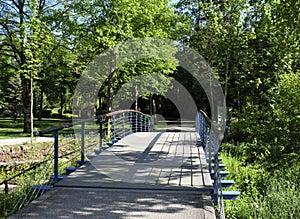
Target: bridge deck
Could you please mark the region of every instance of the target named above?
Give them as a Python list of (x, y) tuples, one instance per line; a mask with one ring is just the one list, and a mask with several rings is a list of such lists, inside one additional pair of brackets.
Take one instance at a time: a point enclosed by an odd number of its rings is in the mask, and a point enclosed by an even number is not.
[(203, 191), (211, 191), (212, 187), (212, 183), (208, 171), (202, 147), (197, 147), (197, 135), (193, 132), (164, 132), (142, 133), (140, 132), (127, 136), (110, 148), (91, 159), (87, 164), (57, 184), (57, 186), (70, 187), (80, 187), (99, 188), (103, 187), (116, 188), (164, 189), (185, 189)]
[[(46, 217), (50, 213), (41, 213), (46, 208), (57, 216), (72, 214), (68, 208), (59, 214), (58, 209), (62, 210), (63, 206), (74, 210), (76, 217), (85, 217), (90, 216), (94, 218), (187, 218), (215, 218), (215, 216), (210, 197), (212, 190), (212, 184), (208, 171), (202, 147), (197, 147), (197, 135), (193, 132), (153, 132), (151, 133), (135, 133), (127, 136), (108, 149), (102, 152), (66, 178), (56, 184), (56, 188), (44, 195), (46, 201), (41, 197), (30, 206), (21, 210), (14, 218), (35, 216)], [(34, 204), (38, 206), (32, 210)], [(59, 206), (61, 202), (65, 203)]]

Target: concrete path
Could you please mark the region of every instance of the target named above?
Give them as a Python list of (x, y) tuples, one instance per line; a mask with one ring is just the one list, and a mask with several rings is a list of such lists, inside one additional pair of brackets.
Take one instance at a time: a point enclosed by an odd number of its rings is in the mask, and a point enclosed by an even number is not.
[(195, 132), (138, 132), (127, 136), (108, 149), (97, 155), (90, 158), (89, 162), (60, 182), (55, 186), (70, 187), (107, 188), (128, 188), (151, 189), (179, 189), (212, 192), (212, 184), (204, 155), (203, 147), (197, 147), (197, 137)]
[(209, 196), (183, 192), (167, 192), (152, 190), (147, 191), (143, 190), (109, 189), (90, 189), (86, 188), (82, 189), (70, 188), (54, 188), (54, 189), (32, 202), (29, 206), (22, 209), (16, 214), (10, 217), (10, 219), (54, 218), (62, 218), (66, 219), (70, 218), (106, 218), (104, 219), (131, 218), (168, 219), (215, 219), (215, 214)]
[[(18, 138), (4, 139), (0, 139), (0, 146), (13, 145), (18, 145), (28, 143), (30, 143), (30, 137), (21, 137), (23, 138)], [(34, 137), (33, 139), (33, 143), (42, 142), (46, 142), (53, 141), (53, 137)]]

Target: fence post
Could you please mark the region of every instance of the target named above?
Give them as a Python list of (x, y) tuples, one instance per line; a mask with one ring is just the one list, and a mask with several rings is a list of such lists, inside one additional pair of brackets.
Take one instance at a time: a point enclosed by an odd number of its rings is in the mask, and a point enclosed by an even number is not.
[(55, 131), (54, 134), (54, 184), (58, 182), (58, 155), (59, 157), (58, 152), (58, 131)]
[(125, 114), (123, 111), (122, 116), (122, 134), (123, 136), (122, 137), (124, 138), (126, 134), (125, 125)]
[(129, 115), (130, 123), (130, 134), (132, 134), (132, 113), (131, 111)]

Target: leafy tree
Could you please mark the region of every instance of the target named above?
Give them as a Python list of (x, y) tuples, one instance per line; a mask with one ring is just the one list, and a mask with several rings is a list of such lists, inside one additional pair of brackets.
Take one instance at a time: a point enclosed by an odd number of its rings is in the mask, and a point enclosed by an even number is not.
[(5, 49), (1, 55), (9, 56), (13, 61), (9, 63), (6, 63), (0, 68), (7, 67), (14, 69), (20, 76), (22, 83), (22, 95), (24, 119), (24, 132), (31, 132), (32, 128), (32, 109), (32, 83), (33, 77), (36, 77), (40, 61), (41, 63), (40, 49), (42, 50), (45, 45), (47, 45), (47, 41), (45, 38), (47, 35), (47, 27), (40, 21), (39, 16), (43, 9), (44, 1), (37, 2), (33, 0), (29, 1), (21, 0), (23, 1), (0, 1), (0, 7), (2, 7), (0, 24), (1, 26), (1, 35), (5, 36), (5, 40), (1, 41), (1, 47)]
[(299, 136), (300, 116), (300, 73), (299, 71), (296, 73), (292, 73), (284, 74), (280, 75), (278, 85), (273, 88), (271, 92), (272, 98), (271, 102), (271, 106), (273, 110), (274, 116), (272, 119), (271, 124), (276, 124), (271, 130), (278, 133), (274, 139), (275, 143), (282, 145), (281, 151), (285, 153), (299, 153), (300, 146), (299, 144), (300, 140)]
[(2, 28), (0, 33), (3, 37), (0, 46), (2, 48), (0, 56), (10, 57), (10, 61), (1, 63), (0, 69), (10, 69), (14, 70), (15, 74), (20, 74), (22, 85), (22, 95), (24, 119), (24, 132), (29, 132), (32, 130), (33, 92), (32, 86), (35, 79), (41, 79), (38, 81), (43, 81), (43, 78), (54, 64), (51, 60), (57, 49), (64, 46), (61, 28), (64, 16), (68, 15), (68, 6), (69, 2), (37, 0), (7, 1), (0, 1), (0, 7), (2, 8), (1, 15), (0, 24)]
[[(175, 39), (178, 35), (176, 23), (181, 26), (181, 16), (175, 14), (174, 10), (167, 3), (167, 1), (141, 1), (126, 0), (118, 1), (112, 0), (110, 1), (93, 1), (93, 3), (88, 4), (83, 7), (77, 5), (73, 7), (77, 14), (81, 15), (80, 20), (77, 24), (78, 28), (75, 29), (74, 36), (76, 36), (78, 44), (75, 47), (77, 51), (80, 51), (78, 60), (82, 62), (83, 67), (97, 55), (106, 49), (131, 39), (146, 37), (173, 38)], [(112, 97), (116, 91), (124, 83), (128, 81), (134, 76), (145, 73), (160, 72), (167, 75), (175, 69), (175, 65), (171, 65), (159, 60), (144, 60), (133, 63), (128, 63), (127, 66), (120, 69), (114, 69), (114, 62), (108, 63), (111, 67), (109, 77), (105, 84), (106, 96), (106, 111), (110, 111)]]
[(22, 92), (21, 81), (20, 76), (16, 75), (16, 77), (12, 77), (8, 82), (8, 87), (5, 95), (6, 109), (4, 112), (4, 114), (9, 114), (16, 122), (17, 117), (21, 115), (22, 111)]

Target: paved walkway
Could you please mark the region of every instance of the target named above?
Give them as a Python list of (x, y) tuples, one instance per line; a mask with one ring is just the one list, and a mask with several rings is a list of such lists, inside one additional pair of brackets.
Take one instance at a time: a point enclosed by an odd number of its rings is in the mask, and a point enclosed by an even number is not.
[[(30, 143), (31, 140), (30, 137), (21, 137), (23, 138), (18, 138), (4, 139), (0, 139), (0, 146), (13, 145), (18, 145), (28, 143)], [(53, 137), (34, 137), (33, 139), (33, 143), (40, 142), (44, 142), (53, 141)]]
[(197, 146), (197, 137), (195, 132), (173, 132), (136, 133), (127, 136), (113, 146), (97, 155), (91, 156), (89, 162), (63, 180), (56, 184), (55, 188), (21, 210), (10, 218), (137, 218), (173, 218), (177, 219), (188, 218), (200, 219), (215, 218), (210, 195), (212, 191), (212, 186), (202, 148)]
[(9, 218), (11, 219), (54, 218), (84, 218), (103, 218), (107, 219), (126, 218), (173, 219), (215, 219), (214, 209), (211, 205), (211, 201), (209, 196), (205, 195), (182, 192), (169, 192), (150, 190), (146, 191), (142, 190), (114, 189), (90, 189), (86, 188), (82, 189), (74, 188), (55, 188), (31, 203), (29, 206), (22, 209), (15, 215)]
[(91, 158), (88, 163), (72, 174), (65, 179), (59, 182), (56, 186), (67, 187), (107, 188), (129, 188), (152, 189), (181, 189), (203, 191), (208, 192), (212, 191), (212, 182), (208, 170), (202, 147), (197, 147), (197, 137), (195, 132), (139, 132), (130, 135), (118, 142), (114, 146)]

